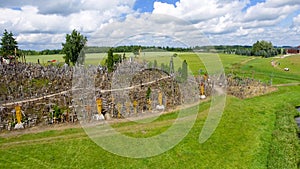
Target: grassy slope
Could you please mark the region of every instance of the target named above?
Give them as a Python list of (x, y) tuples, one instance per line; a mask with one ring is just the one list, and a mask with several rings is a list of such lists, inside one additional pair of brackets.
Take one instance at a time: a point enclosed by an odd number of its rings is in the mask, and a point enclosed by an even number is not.
[[(291, 83), (300, 81), (300, 71), (299, 67), (300, 65), (299, 56), (292, 56), (294, 57), (290, 57), (283, 59), (280, 60), (281, 64), (280, 67), (273, 67), (271, 64), (272, 58), (265, 59), (257, 58), (248, 62), (247, 64), (243, 65), (241, 65), (239, 70), (236, 70), (240, 75), (250, 77), (252, 76), (252, 72), (254, 72), (254, 78), (267, 82), (270, 81), (272, 75), (273, 77), (273, 84)], [(291, 67), (291, 69), (289, 72), (285, 72), (282, 67)]]
[[(201, 57), (208, 57), (211, 55), (216, 55), (218, 54), (194, 53), (178, 53), (179, 57), (174, 58), (175, 68), (176, 71), (179, 67), (181, 67), (183, 60), (187, 60), (190, 70), (196, 74), (200, 68), (204, 70), (205, 68), (201, 60)], [(170, 52), (148, 52), (139, 59), (141, 60), (145, 60), (153, 62), (155, 60), (157, 60), (158, 64), (158, 68), (162, 64), (160, 63), (169, 64), (170, 60), (170, 56), (174, 54)], [(35, 55), (31, 56), (26, 56), (26, 61), (28, 62), (37, 63), (37, 59), (39, 59), (41, 64), (42, 63), (47, 63), (47, 61), (52, 60), (56, 60), (60, 62), (64, 62), (63, 58), (63, 55), (41, 55), (33, 56)], [(225, 68), (229, 68), (230, 66), (231, 65), (235, 63), (239, 63), (248, 59), (250, 58), (243, 56), (242, 56), (223, 54), (219, 54)], [(100, 54), (94, 53), (96, 54), (86, 54), (86, 64), (91, 64), (98, 65), (98, 64), (103, 62), (103, 61), (107, 55), (106, 53), (98, 53)], [(126, 53), (126, 57), (129, 57), (133, 54), (129, 53)]]

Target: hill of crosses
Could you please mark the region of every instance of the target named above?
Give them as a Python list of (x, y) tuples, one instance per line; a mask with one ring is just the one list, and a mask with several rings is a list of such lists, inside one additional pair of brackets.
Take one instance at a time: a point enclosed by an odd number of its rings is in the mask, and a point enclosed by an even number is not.
[[(66, 123), (71, 123), (101, 121), (115, 120), (130, 117), (140, 117), (149, 114), (165, 112), (170, 112), (180, 105), (192, 105), (200, 102), (200, 98), (208, 100), (212, 93), (217, 92), (221, 88), (225, 89), (228, 94), (235, 96), (241, 99), (261, 95), (270, 91), (270, 87), (253, 79), (247, 78), (243, 79), (230, 75), (219, 74), (209, 75), (205, 74), (193, 75), (189, 72), (188, 76), (183, 78), (181, 72), (174, 72), (174, 64), (172, 58), (167, 69), (159, 68), (148, 62), (132, 58), (127, 58), (116, 64), (113, 72), (109, 72), (106, 66), (79, 66), (73, 67), (66, 65), (51, 64), (45, 65), (31, 63), (13, 62), (9, 64), (2, 62), (0, 64), (0, 131), (26, 129), (34, 126), (38, 127)], [(93, 100), (89, 103), (87, 100)]]

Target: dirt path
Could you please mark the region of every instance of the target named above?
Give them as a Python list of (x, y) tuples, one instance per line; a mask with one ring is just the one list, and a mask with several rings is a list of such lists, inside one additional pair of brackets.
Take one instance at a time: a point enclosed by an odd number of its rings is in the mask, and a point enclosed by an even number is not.
[(290, 56), (294, 56), (290, 54), (286, 54), (288, 55), (278, 56), (277, 56), (273, 58), (278, 58), (282, 59)]
[(296, 86), (300, 85), (300, 83), (289, 83), (287, 84), (282, 84), (272, 85), (275, 87), (283, 87), (292, 86)]
[(286, 55), (274, 57), (275, 58), (279, 59), (271, 62), (271, 63), (273, 67), (279, 70), (282, 70), (282, 68), (278, 67), (278, 61), (280, 61), (280, 60), (290, 56), (294, 56), (290, 54)]
[(0, 137), (5, 138), (13, 137), (18, 136), (24, 135), (27, 134), (34, 134), (43, 132), (53, 130), (64, 130), (74, 128), (81, 128), (81, 126), (78, 122), (76, 123), (64, 123), (60, 124), (48, 125), (44, 126), (40, 125), (33, 127), (19, 130), (7, 131), (0, 133)]
[(241, 63), (239, 64), (244, 65), (249, 62), (257, 58), (254, 57), (252, 58), (251, 58), (241, 62)]

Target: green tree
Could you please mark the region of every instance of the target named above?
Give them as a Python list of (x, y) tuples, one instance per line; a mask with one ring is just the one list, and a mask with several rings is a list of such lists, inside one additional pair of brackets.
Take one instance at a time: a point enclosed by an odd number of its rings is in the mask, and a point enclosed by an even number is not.
[(113, 57), (114, 64), (119, 63), (122, 61), (122, 56), (119, 54), (114, 54)]
[(278, 54), (276, 50), (273, 46), (271, 42), (268, 42), (263, 40), (261, 41), (257, 41), (257, 42), (253, 44), (251, 54), (252, 52), (252, 55), (258, 56), (269, 57), (274, 56)]
[(65, 63), (70, 64), (70, 62), (74, 65), (77, 63), (79, 56), (84, 58), (80, 58), (80, 61), (83, 63), (85, 55), (84, 54), (82, 51), (87, 41), (87, 38), (82, 35), (74, 29), (70, 35), (68, 33), (66, 36), (66, 43), (64, 43), (62, 44), (63, 48), (62, 50), (65, 55), (63, 58), (65, 59)]
[(15, 50), (17, 51), (18, 49), (17, 42), (15, 38), (12, 36), (14, 36), (12, 32), (8, 32), (5, 28), (5, 30), (2, 37), (0, 45), (1, 45), (1, 55), (5, 57), (5, 58), (10, 55), (15, 55)]

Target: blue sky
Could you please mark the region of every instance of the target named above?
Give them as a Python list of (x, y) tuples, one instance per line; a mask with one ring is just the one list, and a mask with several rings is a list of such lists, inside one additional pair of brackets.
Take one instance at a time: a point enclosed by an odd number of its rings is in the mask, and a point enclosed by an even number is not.
[[(8, 30), (13, 32), (18, 42), (21, 49), (34, 49), (38, 50), (49, 49), (57, 49), (61, 48), (61, 43), (65, 41), (65, 35), (75, 29), (88, 37), (88, 45), (103, 46), (114, 46), (120, 42), (130, 44), (151, 45), (176, 46), (176, 44), (185, 44), (186, 46), (213, 45), (251, 45), (258, 40), (264, 40), (271, 41), (274, 45), (279, 46), (287, 45), (292, 46), (300, 46), (300, 4), (298, 0), (200, 0), (93, 0), (0, 0), (0, 31)], [(141, 36), (146, 34), (152, 34), (152, 36)]]
[[(134, 5), (133, 9), (135, 10), (139, 10), (141, 12), (152, 12), (154, 8), (153, 7), (154, 2), (158, 0), (137, 0)], [(176, 2), (178, 2), (178, 0), (160, 0), (160, 2), (171, 4), (175, 5)]]

